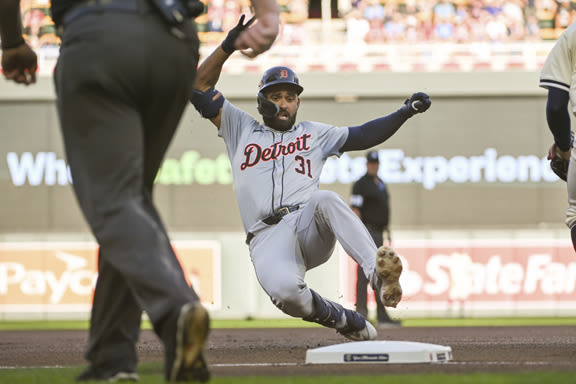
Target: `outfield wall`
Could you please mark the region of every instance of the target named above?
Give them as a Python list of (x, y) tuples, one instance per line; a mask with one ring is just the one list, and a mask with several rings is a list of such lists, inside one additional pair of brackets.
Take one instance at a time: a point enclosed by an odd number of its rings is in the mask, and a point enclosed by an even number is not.
[[(322, 121), (336, 125), (355, 125), (395, 110), (413, 91), (429, 92), (434, 104), (427, 113), (409, 120), (393, 138), (378, 147), (383, 178), (388, 181), (392, 200), (392, 226), (395, 245), (407, 263), (406, 298), (395, 312), (400, 316), (459, 315), (461, 300), (468, 316), (573, 315), (576, 311), (574, 302), (576, 266), (563, 219), (566, 202), (565, 185), (549, 171), (545, 157), (552, 138), (545, 125), (545, 92), (538, 88), (537, 72), (421, 73), (303, 73), (300, 78), (305, 89), (298, 119)], [(0, 318), (86, 316), (89, 306), (96, 248), (74, 201), (59, 131), (51, 78), (42, 76), (36, 86), (26, 87), (0, 82), (0, 236)], [(157, 181), (156, 199), (190, 279), (199, 286), (204, 299), (216, 318), (257, 317), (283, 317), (259, 288), (250, 263), (235, 200), (224, 146), (211, 125), (199, 117), (194, 108), (188, 108)], [(329, 263), (309, 273), (309, 285), (328, 296), (352, 305), (353, 267), (339, 248)], [(348, 200), (352, 182), (364, 172), (364, 151), (328, 159), (320, 188), (334, 190)], [(223, 74), (219, 88), (233, 103), (256, 114), (255, 94), (258, 74)], [(457, 276), (468, 276), (469, 285), (452, 281)]]

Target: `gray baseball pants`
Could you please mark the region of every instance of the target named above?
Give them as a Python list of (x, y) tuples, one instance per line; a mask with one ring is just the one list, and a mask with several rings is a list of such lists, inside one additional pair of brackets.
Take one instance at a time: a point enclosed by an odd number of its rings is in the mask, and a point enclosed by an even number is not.
[(330, 191), (317, 191), (302, 208), (283, 217), (279, 223), (258, 232), (250, 243), (250, 254), (259, 283), (275, 305), (287, 314), (294, 317), (305, 318), (311, 315), (314, 311), (312, 295), (304, 279), (306, 272), (328, 261), (332, 255), (337, 239), (343, 248), (361, 267), (368, 279), (372, 276), (375, 266), (377, 248), (372, 238), (364, 225), (339, 195)]

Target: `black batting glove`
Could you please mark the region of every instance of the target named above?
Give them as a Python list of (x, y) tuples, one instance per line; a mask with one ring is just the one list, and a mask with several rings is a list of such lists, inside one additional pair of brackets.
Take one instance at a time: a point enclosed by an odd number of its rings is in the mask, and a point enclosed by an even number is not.
[(431, 105), (431, 101), (429, 97), (426, 93), (420, 92), (415, 93), (408, 99), (404, 102), (405, 106), (404, 108), (409, 116), (407, 117), (411, 117), (418, 113), (422, 113), (429, 109)]
[(231, 54), (235, 51), (235, 42), (241, 33), (249, 27), (254, 21), (256, 17), (252, 17), (246, 24), (243, 24), (245, 17), (244, 13), (240, 18), (238, 23), (235, 27), (230, 30), (221, 45), (221, 47), (226, 53)]

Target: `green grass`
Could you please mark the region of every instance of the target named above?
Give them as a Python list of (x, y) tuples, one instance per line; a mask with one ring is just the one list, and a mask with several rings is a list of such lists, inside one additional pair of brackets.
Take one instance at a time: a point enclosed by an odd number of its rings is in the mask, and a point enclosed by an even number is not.
[[(438, 374), (414, 375), (410, 374), (396, 375), (361, 376), (265, 377), (214, 377), (209, 383), (216, 384), (423, 384), (549, 384), (576, 384), (576, 374), (572, 372), (532, 372), (516, 374), (478, 374)], [(495, 318), (449, 319), (403, 319), (403, 327), (438, 327), (461, 326), (514, 326), (537, 325), (545, 326), (562, 325), (576, 325), (576, 318)], [(83, 367), (56, 367), (54, 368), (36, 368), (0, 369), (0, 384), (69, 384), (74, 383), (74, 377), (80, 373)], [(212, 328), (270, 328), (287, 327), (291, 328), (316, 327), (317, 325), (294, 319), (269, 320), (263, 319), (251, 319), (249, 320), (212, 320)], [(0, 321), (0, 330), (87, 330), (88, 321)], [(159, 363), (144, 363), (139, 365), (140, 384), (165, 383), (161, 373), (163, 366)], [(149, 329), (150, 325), (145, 321), (142, 328)]]
[[(468, 326), (527, 326), (531, 325), (540, 326), (568, 325), (572, 326), (576, 325), (576, 318), (572, 317), (557, 317), (553, 318), (441, 318), (424, 318), (402, 319), (403, 327), (445, 327)], [(239, 319), (237, 320), (211, 320), (211, 327), (214, 329), (227, 328), (301, 328), (320, 327), (319, 325), (297, 319), (249, 319), (245, 320)], [(88, 321), (0, 321), (0, 331), (7, 330), (87, 330), (89, 326)], [(143, 321), (143, 329), (151, 329), (149, 322)]]
[[(546, 384), (550, 383), (559, 384), (576, 384), (576, 375), (572, 373), (540, 372), (538, 373), (503, 374), (471, 374), (465, 375), (439, 374), (359, 376), (316, 376), (304, 377), (300, 376), (292, 377), (214, 377), (209, 383), (216, 384), (423, 384), (532, 384)], [(0, 384), (6, 384), (65, 384), (74, 382), (74, 377), (81, 372), (81, 368), (46, 368), (42, 369), (20, 369), (0, 370)], [(160, 364), (147, 363), (140, 366), (139, 371), (141, 384), (151, 384), (164, 383)]]

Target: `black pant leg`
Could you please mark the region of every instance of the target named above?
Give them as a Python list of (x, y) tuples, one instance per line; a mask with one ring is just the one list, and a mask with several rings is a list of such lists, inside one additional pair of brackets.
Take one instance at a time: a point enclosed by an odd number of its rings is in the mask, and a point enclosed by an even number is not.
[(356, 283), (356, 311), (362, 315), (367, 318), (368, 314), (367, 303), (367, 287), (369, 282), (364, 273), (363, 269), (357, 264), (356, 271), (357, 278)]
[[(55, 74), (59, 116), (68, 160), (72, 173), (74, 190), (80, 206), (100, 246), (102, 261), (90, 332), (89, 356), (98, 356), (98, 362), (115, 359), (106, 352), (112, 340), (129, 343), (140, 328), (133, 319), (133, 329), (127, 331), (121, 327), (108, 331), (103, 328), (121, 317), (136, 319), (145, 310), (165, 343), (171, 342), (175, 329), (175, 316), (184, 303), (198, 300), (196, 293), (190, 288), (170, 243), (168, 236), (152, 201), (150, 180), (155, 175), (181, 116), (186, 100), (180, 101), (181, 96), (190, 94), (198, 57), (198, 39), (192, 33), (186, 41), (175, 38), (155, 15), (105, 12), (83, 16), (65, 27), (62, 48)], [(150, 105), (157, 115), (174, 114), (167, 123), (152, 127), (144, 123)], [(155, 150), (147, 145), (155, 129), (163, 131), (164, 142)], [(147, 103), (159, 94), (165, 97), (164, 102)], [(122, 299), (112, 295), (117, 289)], [(129, 305), (115, 305), (122, 301)], [(183, 72), (187, 66), (190, 73)]]
[(92, 366), (101, 372), (136, 371), (138, 358), (136, 348), (136, 344), (139, 337), (142, 312), (129, 287), (123, 280), (121, 275), (108, 263), (103, 258), (99, 257), (98, 269), (99, 275), (95, 289), (90, 324), (89, 343), (86, 350), (85, 356)]

